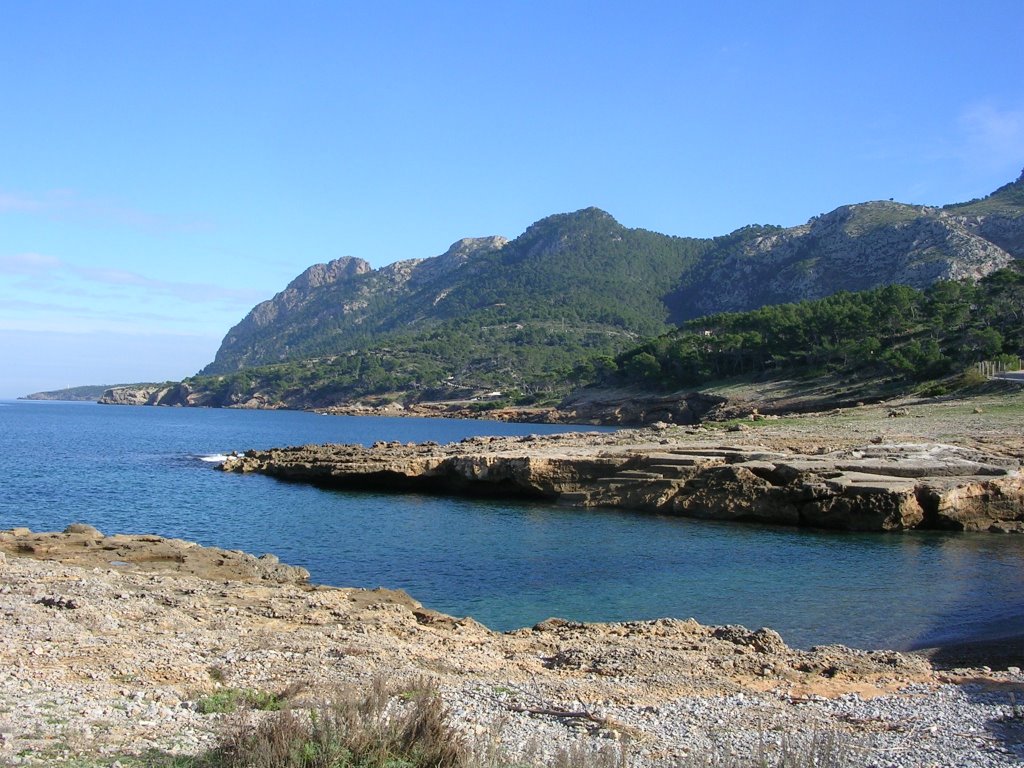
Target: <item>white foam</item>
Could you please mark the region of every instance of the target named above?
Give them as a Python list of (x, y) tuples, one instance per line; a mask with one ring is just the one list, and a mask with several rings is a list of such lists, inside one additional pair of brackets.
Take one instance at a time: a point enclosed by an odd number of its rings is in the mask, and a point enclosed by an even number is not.
[(224, 454), (214, 454), (212, 455), (207, 455), (198, 457), (201, 461), (213, 463), (222, 463), (227, 460), (228, 456)]

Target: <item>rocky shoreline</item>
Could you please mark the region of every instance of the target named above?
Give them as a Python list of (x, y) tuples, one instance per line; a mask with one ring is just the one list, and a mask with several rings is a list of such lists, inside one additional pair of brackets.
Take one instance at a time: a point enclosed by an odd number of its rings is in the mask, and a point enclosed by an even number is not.
[(665, 426), (659, 428), (608, 433), (576, 433), (514, 437), (473, 437), (451, 445), (382, 443), (367, 447), (355, 445), (310, 445), (232, 454), (222, 465), (223, 471), (261, 473), (285, 480), (327, 487), (547, 499), (578, 507), (609, 507), (714, 520), (742, 521), (856, 531), (897, 531), (917, 528), (1024, 533), (1024, 475), (1018, 458), (939, 443), (888, 443), (879, 438), (866, 444), (804, 452), (767, 447), (751, 439), (709, 440), (706, 431)]
[(558, 406), (540, 407), (503, 405), (500, 400), (457, 401), (435, 402), (428, 401), (400, 403), (393, 401), (378, 403), (362, 401), (312, 409), (324, 415), (480, 419), (509, 422), (609, 426), (641, 426), (662, 422), (690, 425), (718, 416), (730, 408), (727, 399), (713, 394), (697, 392), (663, 395), (612, 390), (579, 393), (566, 398)]
[(751, 757), (764, 747), (825, 732), (839, 735), (849, 747), (852, 766), (1005, 766), (1024, 761), (1024, 720), (1016, 703), (1024, 691), (1020, 667), (940, 670), (922, 656), (828, 646), (803, 651), (789, 648), (773, 630), (702, 626), (689, 619), (582, 625), (555, 619), (509, 633), (495, 633), (473, 621), (433, 613), (402, 592), (331, 588), (309, 584), (304, 570), (261, 557), (152, 536), (108, 536), (81, 524), (59, 534), (16, 529), (0, 533), (0, 610), (5, 620), (0, 662), (0, 762), (49, 765), (83, 755), (81, 765), (108, 765), (117, 758), (154, 749), (167, 754), (195, 754), (213, 745), (233, 715), (210, 713), (201, 704), (213, 694), (230, 690), (290, 692), (290, 705), (302, 708), (338, 685), (365, 685), (380, 674), (395, 678), (428, 677), (437, 683), (460, 730), (468, 735), (494, 734), (512, 756), (530, 743), (538, 756), (578, 743), (622, 749), (629, 765), (677, 765), (709, 755)]
[(617, 426), (635, 426), (664, 421), (680, 424), (695, 424), (725, 406), (726, 398), (698, 392), (670, 395), (608, 391), (582, 394), (567, 398), (557, 406), (512, 406), (493, 398), (435, 401), (397, 400), (380, 397), (320, 407), (312, 403), (287, 403), (270, 400), (262, 394), (215, 397), (204, 391), (196, 391), (186, 382), (161, 384), (119, 386), (106, 389), (96, 401), (102, 405), (156, 406), (171, 407), (214, 407), (271, 410), (299, 408), (327, 415), (472, 419), (525, 423), (582, 424)]

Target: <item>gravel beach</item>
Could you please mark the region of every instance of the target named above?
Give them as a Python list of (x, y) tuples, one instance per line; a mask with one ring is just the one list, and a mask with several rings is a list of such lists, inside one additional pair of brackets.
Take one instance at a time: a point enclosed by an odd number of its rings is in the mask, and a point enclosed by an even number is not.
[(474, 621), (436, 614), (401, 592), (325, 588), (306, 584), (302, 572), (263, 558), (154, 537), (110, 536), (82, 526), (67, 534), (34, 534), (23, 529), (0, 533), (0, 609), (5, 627), (0, 659), (0, 759), (11, 765), (49, 765), (76, 759), (79, 765), (105, 765), (153, 750), (182, 756), (210, 749), (239, 714), (205, 713), (203, 702), (226, 691), (292, 692), (291, 705), (307, 707), (339, 687), (365, 686), (380, 676), (396, 681), (429, 678), (439, 687), (457, 726), (467, 737), (498, 742), (509, 756), (526, 754), (543, 764), (561, 749), (620, 750), (629, 765), (702, 765), (707, 757), (746, 759), (780, 748), (808, 749), (811, 739), (836, 739), (851, 766), (1011, 766), (1024, 762), (1024, 676), (1018, 667), (939, 669), (923, 657), (886, 651), (864, 652), (833, 646), (802, 651), (791, 649), (771, 630), (700, 626), (692, 619), (585, 625), (551, 619), (532, 628), (496, 634)]

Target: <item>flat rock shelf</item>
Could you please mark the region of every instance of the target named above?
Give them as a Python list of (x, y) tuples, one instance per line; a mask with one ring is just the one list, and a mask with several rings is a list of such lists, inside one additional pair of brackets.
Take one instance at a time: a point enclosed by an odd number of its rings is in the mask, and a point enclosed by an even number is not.
[(714, 520), (744, 521), (854, 531), (898, 531), (918, 528), (967, 531), (1024, 532), (1024, 481), (1020, 459), (968, 447), (929, 442), (872, 442), (806, 453), (761, 445), (751, 440), (694, 439), (695, 431), (667, 427), (660, 429), (507, 437), (475, 437), (451, 444), (308, 445), (232, 454), (221, 466), (226, 472), (259, 472), (277, 478), (328, 487), (549, 499), (578, 507), (609, 507)]

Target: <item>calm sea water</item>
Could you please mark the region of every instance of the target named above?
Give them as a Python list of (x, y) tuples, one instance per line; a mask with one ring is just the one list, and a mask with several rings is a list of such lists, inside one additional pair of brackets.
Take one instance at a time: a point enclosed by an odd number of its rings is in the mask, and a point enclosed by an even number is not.
[(591, 621), (675, 617), (776, 628), (790, 644), (801, 646), (838, 642), (857, 647), (908, 647), (958, 639), (995, 636), (1024, 628), (1024, 537), (944, 534), (850, 535), (712, 523), (611, 511), (582, 511), (543, 504), (326, 491), (262, 477), (220, 473), (206, 457), (235, 450), (319, 442), (450, 441), (471, 435), (562, 431), (566, 428), (448, 420), (328, 417), (305, 413), (117, 407), (92, 404), (0, 401), (0, 529), (26, 525), (34, 530), (60, 530), (72, 522), (88, 522), (105, 532), (152, 533), (257, 553), (270, 552), (309, 569), (314, 581), (333, 585), (402, 588), (428, 606), (447, 613), (472, 616), (497, 630), (529, 625), (549, 616)]

